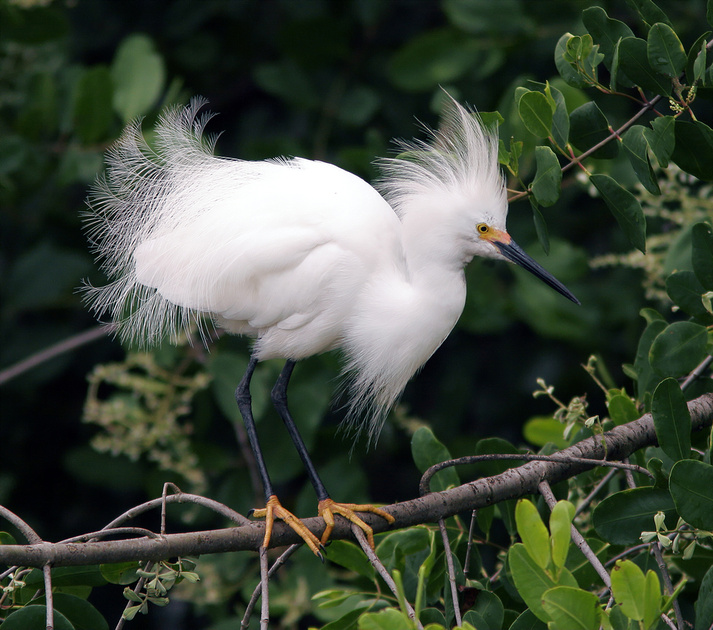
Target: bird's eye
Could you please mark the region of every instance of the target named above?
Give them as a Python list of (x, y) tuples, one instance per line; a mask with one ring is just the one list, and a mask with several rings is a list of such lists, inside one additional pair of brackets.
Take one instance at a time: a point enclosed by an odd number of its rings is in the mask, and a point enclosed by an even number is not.
[(476, 226), (476, 229), (480, 235), (484, 235), (488, 233), (490, 231), (490, 227), (486, 224), (485, 223), (481, 223)]

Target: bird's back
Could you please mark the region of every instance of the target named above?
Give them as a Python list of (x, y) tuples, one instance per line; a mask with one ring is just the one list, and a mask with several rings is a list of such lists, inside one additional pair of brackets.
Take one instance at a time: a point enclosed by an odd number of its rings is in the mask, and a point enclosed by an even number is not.
[(361, 179), (330, 164), (300, 159), (255, 162), (218, 158), (212, 154), (212, 144), (201, 138), (205, 120), (195, 119), (200, 102), (165, 115), (158, 124), (156, 152), (146, 147), (138, 124), (128, 128), (110, 154), (106, 178), (99, 180), (90, 199), (89, 235), (113, 284), (89, 290), (89, 298), (96, 311), (108, 312), (120, 324), (123, 337), (145, 343), (156, 342), (206, 314), (230, 331), (258, 336), (261, 358), (277, 356), (301, 358), (339, 345), (342, 324), (374, 270), (387, 268), (398, 274), (406, 274), (398, 217), (378, 193)]

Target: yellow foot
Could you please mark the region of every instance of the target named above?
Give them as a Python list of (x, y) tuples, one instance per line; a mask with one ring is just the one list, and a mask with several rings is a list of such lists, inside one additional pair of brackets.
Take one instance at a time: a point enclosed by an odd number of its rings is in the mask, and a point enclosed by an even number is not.
[(370, 546), (374, 549), (374, 540), (372, 528), (363, 521), (355, 512), (370, 512), (382, 517), (390, 524), (395, 523), (395, 518), (386, 512), (370, 504), (359, 504), (337, 503), (329, 498), (319, 502), (318, 507), (318, 514), (324, 519), (326, 526), (321, 538), (321, 545), (326, 544), (334, 526), (334, 514), (338, 514), (351, 522), (365, 532)]
[(282, 506), (276, 496), (272, 495), (268, 500), (265, 508), (253, 510), (252, 515), (257, 518), (265, 518), (265, 522), (266, 530), (262, 545), (266, 549), (269, 547), (274, 521), (277, 518), (281, 519), (295, 531), (318, 557), (323, 558), (320, 549), (322, 546), (319, 539), (308, 529), (302, 521)]

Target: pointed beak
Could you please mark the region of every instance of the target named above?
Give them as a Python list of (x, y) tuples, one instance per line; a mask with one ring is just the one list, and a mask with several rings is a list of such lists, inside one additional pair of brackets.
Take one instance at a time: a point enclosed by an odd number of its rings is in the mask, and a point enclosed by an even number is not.
[(534, 275), (561, 294), (576, 304), (580, 305), (579, 301), (565, 286), (527, 254), (522, 249), (506, 232), (498, 231), (497, 237), (488, 239), (499, 251), (504, 256), (512, 262), (522, 267)]

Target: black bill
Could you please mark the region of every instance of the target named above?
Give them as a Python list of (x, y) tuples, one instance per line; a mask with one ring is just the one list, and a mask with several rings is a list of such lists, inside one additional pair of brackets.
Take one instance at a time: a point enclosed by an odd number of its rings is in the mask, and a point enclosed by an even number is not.
[(576, 304), (580, 304), (579, 300), (559, 281), (520, 248), (512, 239), (508, 244), (500, 242), (493, 242), (497, 247), (502, 255), (514, 263), (522, 267), (540, 279), (561, 294)]

